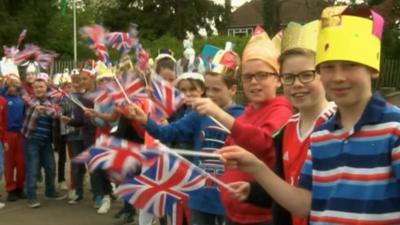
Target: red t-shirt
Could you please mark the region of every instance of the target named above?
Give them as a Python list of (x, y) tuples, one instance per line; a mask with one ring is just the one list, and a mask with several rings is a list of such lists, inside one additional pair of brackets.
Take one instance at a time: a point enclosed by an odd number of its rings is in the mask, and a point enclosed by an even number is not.
[[(336, 110), (336, 105), (332, 102), (330, 102), (321, 113), (314, 123), (311, 129), (306, 133), (301, 136), (300, 133), (300, 114), (293, 115), (289, 120), (284, 130), (283, 139), (282, 151), (284, 174), (286, 182), (294, 186), (298, 186), (299, 177), (305, 160), (306, 159), (309, 143), (309, 138), (313, 130), (325, 122), (333, 115)], [(293, 216), (292, 217), (292, 225), (307, 225), (309, 219)]]

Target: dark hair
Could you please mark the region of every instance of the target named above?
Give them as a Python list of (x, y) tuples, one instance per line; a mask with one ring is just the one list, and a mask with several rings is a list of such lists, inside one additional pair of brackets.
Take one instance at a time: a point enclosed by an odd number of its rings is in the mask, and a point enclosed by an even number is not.
[(175, 71), (175, 63), (172, 59), (168, 58), (163, 58), (159, 60), (156, 65), (156, 73), (160, 74), (161, 69), (167, 68), (165, 69), (171, 69), (169, 70)]
[(189, 79), (184, 79), (180, 80), (177, 84), (177, 87), (179, 87), (179, 84), (183, 81), (188, 81), (192, 86), (200, 88), (202, 91), (203, 92), (202, 97), (205, 97), (206, 88), (204, 82), (200, 80), (191, 78), (187, 78)]
[(238, 84), (238, 80), (236, 78), (236, 71), (230, 70), (228, 70), (228, 71), (222, 74), (210, 71), (206, 72), (205, 75), (216, 76), (221, 76), (222, 78), (222, 79), (227, 86), (229, 88), (230, 88), (234, 85), (236, 85)]
[(280, 70), (282, 70), (282, 66), (285, 61), (286, 60), (291, 57), (294, 56), (303, 56), (314, 59), (315, 61), (315, 52), (311, 50), (307, 49), (299, 48), (293, 48), (295, 49), (291, 49), (284, 52), (279, 56), (278, 61), (280, 65)]

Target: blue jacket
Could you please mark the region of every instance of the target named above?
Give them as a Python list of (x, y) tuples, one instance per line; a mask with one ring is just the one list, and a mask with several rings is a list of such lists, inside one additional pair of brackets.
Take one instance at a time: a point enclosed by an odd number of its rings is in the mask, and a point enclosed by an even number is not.
[(7, 103), (7, 131), (16, 132), (20, 133), (24, 120), (24, 103), (22, 99), (19, 95), (14, 96), (5, 94), (4, 97), (6, 99)]
[[(150, 118), (145, 126), (145, 128), (150, 135), (164, 143), (167, 143), (173, 141), (183, 141), (181, 142), (193, 141), (195, 150), (199, 151), (212, 152), (224, 146), (225, 140), (228, 134), (212, 121), (209, 117), (201, 115), (195, 112), (191, 112), (182, 117), (181, 119), (164, 126), (159, 126), (152, 120)], [(207, 213), (219, 215), (224, 215), (224, 209), (220, 197), (219, 191), (216, 185), (208, 182), (206, 186), (190, 196), (189, 203), (189, 208)], [(217, 160), (194, 158), (193, 163), (215, 176), (222, 175), (223, 171), (223, 165)], [(235, 104), (225, 109), (225, 111), (234, 117), (238, 117), (242, 114), (244, 109), (243, 106)]]

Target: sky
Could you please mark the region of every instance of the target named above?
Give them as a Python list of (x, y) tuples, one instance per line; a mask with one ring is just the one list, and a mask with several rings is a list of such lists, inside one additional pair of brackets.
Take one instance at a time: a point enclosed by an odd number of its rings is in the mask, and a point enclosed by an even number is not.
[[(233, 8), (237, 8), (238, 7), (246, 2), (251, 1), (249, 0), (232, 0), (232, 6)], [(224, 4), (224, 0), (214, 0), (215, 2), (220, 4)]]

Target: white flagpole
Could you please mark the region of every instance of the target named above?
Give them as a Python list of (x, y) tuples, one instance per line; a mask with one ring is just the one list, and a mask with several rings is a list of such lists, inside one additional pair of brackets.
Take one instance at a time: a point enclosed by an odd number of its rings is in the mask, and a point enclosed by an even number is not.
[(74, 29), (73, 33), (74, 37), (73, 36), (74, 42), (74, 68), (78, 67), (77, 66), (77, 32), (76, 15), (76, 0), (73, 0), (73, 29)]

